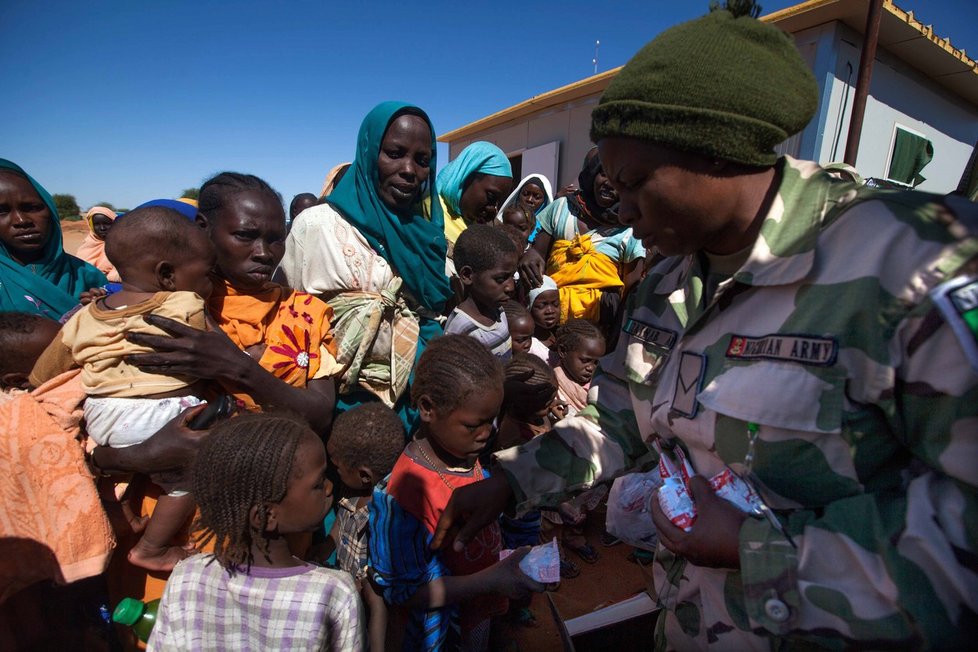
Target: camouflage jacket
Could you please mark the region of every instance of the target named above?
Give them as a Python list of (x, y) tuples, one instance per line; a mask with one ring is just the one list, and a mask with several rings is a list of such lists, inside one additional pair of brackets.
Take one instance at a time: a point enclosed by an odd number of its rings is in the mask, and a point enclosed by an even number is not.
[[(975, 347), (978, 295), (978, 206), (957, 198), (869, 189), (832, 178), (815, 164), (786, 158), (779, 161), (782, 185), (746, 262), (713, 291), (703, 292), (707, 280), (700, 257), (668, 258), (656, 265), (630, 298), (618, 348), (602, 360), (584, 412), (561, 422), (549, 434), (496, 455), (523, 508), (554, 504), (570, 493), (656, 462), (648, 444), (655, 438), (682, 445), (697, 472), (710, 477), (728, 465), (741, 471), (752, 430), (757, 430), (753, 468), (762, 497), (775, 511), (787, 537), (765, 520), (747, 518), (740, 532), (740, 571), (699, 568), (659, 547), (654, 591), (667, 611), (656, 641), (670, 648), (775, 649), (806, 647), (963, 648), (976, 630), (978, 603), (978, 377)], [(957, 282), (958, 314), (939, 309), (935, 295)]]

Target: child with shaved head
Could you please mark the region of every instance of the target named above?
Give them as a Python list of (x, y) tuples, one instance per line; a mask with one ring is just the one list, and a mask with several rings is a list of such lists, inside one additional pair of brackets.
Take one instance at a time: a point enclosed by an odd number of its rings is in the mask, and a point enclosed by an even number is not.
[[(128, 342), (126, 335), (132, 332), (167, 335), (142, 319), (151, 312), (203, 330), (205, 325), (204, 302), (213, 289), (208, 275), (215, 263), (215, 252), (204, 230), (173, 209), (155, 206), (135, 209), (117, 220), (106, 239), (106, 254), (121, 276), (122, 290), (92, 302), (69, 319), (59, 335), (43, 353), (31, 373), (30, 382), (34, 387), (72, 367), (81, 367), (81, 378), (87, 397), (84, 408), (87, 434), (100, 446), (125, 447), (141, 443), (190, 406), (198, 405), (196, 378), (145, 373), (127, 361), (129, 355), (149, 350)], [(194, 502), (186, 491), (174, 491), (160, 499), (142, 537), (129, 554), (130, 563), (150, 570), (167, 571), (188, 554), (186, 550), (169, 542), (194, 512)]]

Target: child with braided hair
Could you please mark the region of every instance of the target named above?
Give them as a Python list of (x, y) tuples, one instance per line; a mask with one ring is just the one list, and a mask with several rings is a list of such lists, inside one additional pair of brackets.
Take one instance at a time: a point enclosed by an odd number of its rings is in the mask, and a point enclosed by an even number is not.
[(519, 562), (530, 549), (522, 548), (500, 562), (501, 539), (497, 522), (485, 527), (463, 548), (432, 551), (430, 545), (436, 524), (455, 488), (476, 483), (489, 476), (476, 459), (487, 444), (503, 399), (503, 369), (497, 358), (473, 337), (448, 334), (432, 341), (419, 359), (411, 392), (412, 401), (419, 412), (421, 423), (417, 436), (399, 457), (390, 476), (376, 486), (370, 508), (369, 564), (374, 582), (382, 588), (385, 601), (396, 611), (408, 608), (408, 620), (400, 650), (488, 650), (490, 618), (507, 612), (507, 598), (516, 598), (545, 588), (519, 571)]
[(181, 650), (292, 649), (354, 651), (363, 649), (360, 600), (350, 574), (314, 566), (292, 556), (286, 540), (287, 534), (309, 532), (320, 526), (332, 500), (332, 486), (327, 477), (328, 461), (322, 441), (302, 422), (287, 416), (268, 413), (243, 415), (217, 425), (201, 443), (194, 466), (193, 489), (200, 511), (198, 526), (202, 531), (198, 545), (214, 542), (214, 553), (193, 556), (177, 564), (167, 583), (153, 632), (148, 643), (148, 650)]
[(605, 339), (599, 328), (585, 319), (576, 318), (568, 321), (556, 331), (556, 345), (559, 364), (554, 370), (558, 388), (558, 395), (567, 405), (567, 416), (573, 416), (586, 407), (588, 390), (599, 359), (604, 356), (606, 347)]

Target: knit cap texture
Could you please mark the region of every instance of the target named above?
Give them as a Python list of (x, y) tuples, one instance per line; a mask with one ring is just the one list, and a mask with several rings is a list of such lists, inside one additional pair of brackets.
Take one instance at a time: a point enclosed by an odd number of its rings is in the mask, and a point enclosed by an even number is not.
[(592, 114), (591, 141), (613, 136), (629, 137), (660, 144), (674, 149), (753, 166), (770, 166), (777, 160), (773, 147), (802, 130), (814, 115), (818, 101), (817, 82), (798, 52), (791, 35), (748, 16), (735, 17), (723, 9), (668, 29), (642, 48), (611, 82)]

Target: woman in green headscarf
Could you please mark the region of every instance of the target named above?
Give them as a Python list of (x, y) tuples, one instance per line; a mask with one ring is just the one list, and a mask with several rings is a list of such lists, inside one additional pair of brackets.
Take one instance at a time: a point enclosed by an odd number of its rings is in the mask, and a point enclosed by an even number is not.
[(445, 235), (448, 242), (449, 256), (458, 236), (472, 223), (489, 223), (493, 221), (502, 203), (512, 190), (513, 184), (511, 163), (500, 148), (490, 142), (476, 141), (468, 146), (438, 174), (437, 185), (441, 206), (444, 213)]
[(383, 102), (366, 115), (359, 131), (355, 161), (324, 204), (305, 210), (293, 224), (280, 268), (291, 286), (319, 296), (334, 308), (334, 330), (337, 344), (338, 412), (369, 400), (380, 400), (398, 410), (408, 427), (412, 425), (406, 391), (414, 364), (429, 339), (442, 331), (437, 319), (451, 293), (446, 267), (446, 248), (440, 204), (432, 199), (436, 161), (435, 133), (428, 117), (420, 108), (397, 102)]
[(107, 282), (104, 274), (94, 267), (64, 251), (61, 230), (54, 201), (45, 189), (16, 164), (5, 159), (0, 159), (0, 311), (11, 311), (35, 313), (57, 320), (77, 305), (82, 294), (90, 289), (102, 286)]

